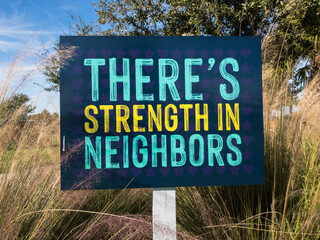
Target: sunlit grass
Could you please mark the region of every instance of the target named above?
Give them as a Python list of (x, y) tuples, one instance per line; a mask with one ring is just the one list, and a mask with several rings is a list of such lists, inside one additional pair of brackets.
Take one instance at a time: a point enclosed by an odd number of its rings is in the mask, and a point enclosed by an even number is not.
[[(319, 77), (317, 76), (299, 101), (296, 111), (290, 114), (284, 113), (283, 108), (287, 105), (289, 97), (285, 87), (280, 90), (264, 87), (265, 177), (265, 186), (201, 187), (177, 188), (177, 209), (178, 239), (306, 239), (315, 240), (320, 238), (320, 160), (319, 117), (319, 107), (320, 96)], [(18, 126), (19, 110), (9, 116), (4, 105), (0, 106), (0, 239), (152, 239), (152, 189), (136, 189), (88, 191), (60, 191), (59, 119), (49, 122), (43, 119)], [(275, 76), (264, 70), (264, 83)], [(3, 95), (0, 99), (5, 99)]]

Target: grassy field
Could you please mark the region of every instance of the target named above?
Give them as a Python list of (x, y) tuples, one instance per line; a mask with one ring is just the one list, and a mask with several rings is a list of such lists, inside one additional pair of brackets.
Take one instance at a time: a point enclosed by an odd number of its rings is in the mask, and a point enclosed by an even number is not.
[[(290, 114), (283, 113), (290, 97), (285, 90), (272, 90), (264, 88), (265, 171), (266, 181), (264, 186), (213, 187), (199, 187), (177, 188), (177, 218), (179, 239), (299, 239), (313, 240), (320, 239), (320, 159), (319, 130), (320, 77), (316, 76), (297, 103), (296, 111)], [(0, 110), (0, 234), (0, 239), (152, 239), (152, 189), (137, 189), (60, 192), (59, 120), (40, 119), (19, 126), (18, 121), (21, 109), (9, 114), (2, 103)], [(264, 83), (269, 81), (271, 77), (265, 69), (263, 75)]]

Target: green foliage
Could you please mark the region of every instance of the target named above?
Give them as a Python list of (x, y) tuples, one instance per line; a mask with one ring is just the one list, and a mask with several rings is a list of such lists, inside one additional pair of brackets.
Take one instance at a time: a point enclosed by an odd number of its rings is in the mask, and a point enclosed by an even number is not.
[(115, 1), (100, 1), (99, 3), (93, 4), (96, 10), (95, 10), (98, 17), (98, 23), (102, 25), (110, 25), (110, 28), (106, 27), (102, 32), (102, 35), (147, 35), (145, 36), (154, 35), (161, 35), (161, 30), (163, 26), (165, 20), (165, 16), (167, 12), (167, 7), (164, 0), (156, 1), (150, 1), (146, 0), (138, 1), (125, 0), (123, 1), (117, 0)]
[(277, 1), (259, 1), (257, 0), (248, 2), (244, 0), (240, 1), (221, 0), (217, 1), (191, 0), (147, 0), (141, 1), (127, 0), (123, 1), (117, 0), (110, 1), (100, 0), (100, 2), (92, 5), (95, 6), (99, 24), (105, 25), (106, 30), (102, 32), (105, 35), (185, 35), (203, 35), (226, 36), (237, 36), (260, 35), (265, 34), (276, 11)]
[(58, 113), (55, 113), (51, 114), (48, 110), (44, 109), (41, 113), (31, 115), (30, 117), (30, 121), (43, 122), (51, 123), (55, 121), (59, 120), (59, 116)]
[[(71, 32), (79, 36), (94, 35), (102, 35), (151, 36), (157, 35), (164, 36), (189, 35), (238, 36), (259, 35), (264, 36), (271, 26), (272, 20), (276, 16), (278, 1), (267, 0), (265, 1), (254, 0), (249, 2), (244, 0), (240, 1), (221, 0), (217, 1), (189, 0), (143, 0), (139, 1), (133, 0), (116, 0), (110, 1), (102, 0), (97, 3), (93, 3), (98, 19), (97, 23), (87, 23), (78, 16), (70, 15), (73, 22), (70, 28)], [(56, 55), (48, 58), (43, 67), (43, 72), (51, 86), (45, 90), (52, 91), (59, 91), (59, 67), (64, 66), (60, 61), (57, 53)], [(54, 51), (61, 52), (56, 45)], [(48, 57), (48, 52), (44, 52), (44, 56)]]
[(29, 119), (30, 115), (35, 109), (27, 102), (31, 99), (25, 94), (19, 93), (21, 94), (16, 94), (7, 99), (0, 103), (0, 126), (4, 126), (10, 124), (12, 129), (15, 133), (14, 138), (10, 139), (10, 138), (3, 139), (2, 141), (7, 144), (10, 149), (14, 149), (16, 146), (17, 140), (21, 134), (21, 130), (25, 125)]
[(10, 119), (11, 116), (15, 114), (17, 119), (18, 119), (18, 124), (21, 128), (25, 124), (30, 114), (34, 111), (34, 107), (33, 107), (29, 104), (27, 104), (30, 99), (26, 94), (25, 94), (19, 93), (21, 94), (16, 94), (12, 96), (3, 102), (0, 103), (0, 115), (1, 113), (0, 119), (2, 120), (2, 124), (3, 124)]
[[(58, 54), (54, 55), (50, 55), (49, 50), (45, 50), (45, 51), (41, 53), (43, 59), (46, 59), (41, 69), (42, 74), (45, 76), (47, 81), (50, 85), (50, 86), (44, 89), (47, 91), (51, 91), (58, 92), (60, 89), (60, 65), (59, 56)], [(56, 44), (53, 47), (53, 51), (58, 52), (59, 52), (59, 46), (60, 45)]]
[(42, 62), (41, 66), (41, 70), (42, 74), (46, 77), (46, 80), (49, 85), (49, 87), (42, 87), (47, 91), (53, 91), (57, 92), (60, 91), (60, 68), (62, 68), (68, 65), (68, 63), (72, 58), (75, 50), (75, 46), (66, 46), (60, 47), (59, 44), (55, 44), (53, 48), (53, 52), (46, 50), (41, 53)]
[[(289, 85), (293, 94), (299, 93), (316, 74), (320, 70), (319, 53), (319, 46), (318, 41), (320, 33), (320, 2), (317, 0), (305, 1), (296, 1), (283, 1), (279, 4), (276, 18), (274, 22), (275, 26), (266, 42), (266, 45), (264, 62), (278, 71), (277, 76), (281, 72), (288, 72), (287, 68), (292, 70), (296, 65), (297, 71), (292, 71), (290, 75), (293, 79), (293, 84)], [(309, 62), (300, 69), (301, 61)], [(283, 75), (282, 82), (288, 79), (288, 75)]]
[(73, 15), (71, 14), (70, 16), (73, 24), (70, 24), (70, 28), (69, 26), (71, 32), (79, 36), (85, 36), (94, 35), (98, 33), (98, 31), (95, 26), (94, 23), (87, 23), (78, 15)]
[[(296, 0), (292, 1), (286, 0), (256, 0), (250, 1), (218, 0), (214, 1), (204, 0), (116, 0), (110, 1), (102, 0), (93, 4), (99, 20), (95, 23), (87, 23), (78, 16), (70, 15), (73, 23), (70, 27), (71, 32), (79, 36), (94, 35), (156, 36), (175, 36), (179, 35), (216, 36), (245, 36), (258, 35), (265, 39), (265, 45), (263, 51), (263, 63), (274, 71), (275, 76), (267, 85), (273, 88), (278, 89), (292, 77), (294, 83), (288, 84), (290, 92), (294, 95), (300, 92), (320, 69), (319, 52), (319, 46), (318, 42), (320, 31), (320, 4), (318, 0)], [(45, 89), (49, 91), (59, 91), (59, 67), (64, 65), (59, 62), (58, 54), (44, 64), (43, 72), (51, 86)], [(308, 60), (309, 63), (304, 70), (307, 74), (305, 78), (301, 78), (301, 74), (291, 71), (302, 59)], [(55, 46), (54, 51), (60, 51)]]
[[(26, 104), (30, 99), (26, 94), (19, 93), (21, 94), (16, 94), (14, 95), (10, 98), (4, 103), (2, 103), (6, 105), (6, 107), (10, 113), (13, 113)], [(32, 108), (31, 107), (30, 105), (27, 105), (27, 112), (30, 113)]]

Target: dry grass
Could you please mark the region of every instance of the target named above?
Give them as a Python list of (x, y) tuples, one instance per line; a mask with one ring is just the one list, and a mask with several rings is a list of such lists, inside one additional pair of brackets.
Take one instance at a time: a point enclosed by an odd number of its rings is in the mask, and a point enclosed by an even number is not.
[[(177, 188), (177, 205), (178, 239), (187, 239), (320, 239), (320, 157), (319, 134), (320, 76), (314, 79), (297, 105), (297, 110), (291, 114), (287, 114), (284, 110), (293, 98), (287, 93), (285, 84), (280, 90), (269, 86), (275, 77), (275, 73), (266, 67), (263, 72), (264, 92), (265, 165), (266, 184), (261, 186)], [(17, 124), (20, 110), (9, 116), (2, 104), (0, 110), (0, 192), (0, 239), (152, 239), (151, 212), (151, 189), (145, 189), (90, 191), (60, 191), (59, 128), (59, 119), (49, 122), (44, 119), (26, 124), (22, 127)], [(0, 97), (4, 101), (12, 74), (8, 73), (4, 79)], [(16, 64), (9, 71), (14, 71)], [(10, 147), (14, 141), (14, 148)]]
[[(151, 223), (150, 214), (146, 215), (142, 212), (148, 212), (150, 199), (144, 190), (102, 191), (70, 191), (64, 192), (60, 191), (60, 172), (59, 151), (56, 146), (50, 146), (51, 139), (59, 140), (58, 119), (50, 124), (39, 122), (27, 124), (21, 129), (22, 133), (18, 139), (13, 135), (6, 134), (7, 139), (14, 139), (18, 141), (17, 148), (13, 150), (7, 150), (5, 144), (1, 146), (1, 161), (10, 162), (0, 179), (0, 239), (9, 239), (23, 238), (32, 239), (64, 239), (62, 238), (87, 239), (104, 238), (108, 236), (121, 239), (125, 236), (151, 236)], [(136, 211), (141, 214), (137, 215), (128, 214)], [(9, 121), (5, 124), (9, 125), (13, 123)], [(10, 126), (2, 125), (4, 129)], [(110, 213), (123, 213), (118, 215)], [(130, 199), (131, 203), (126, 202)], [(136, 205), (140, 202), (140, 206)]]

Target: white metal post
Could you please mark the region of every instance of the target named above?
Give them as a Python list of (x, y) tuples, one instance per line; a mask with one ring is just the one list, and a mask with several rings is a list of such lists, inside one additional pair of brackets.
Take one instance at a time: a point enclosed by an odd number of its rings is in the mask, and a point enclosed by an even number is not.
[(153, 188), (153, 240), (176, 240), (176, 193), (175, 188)]

